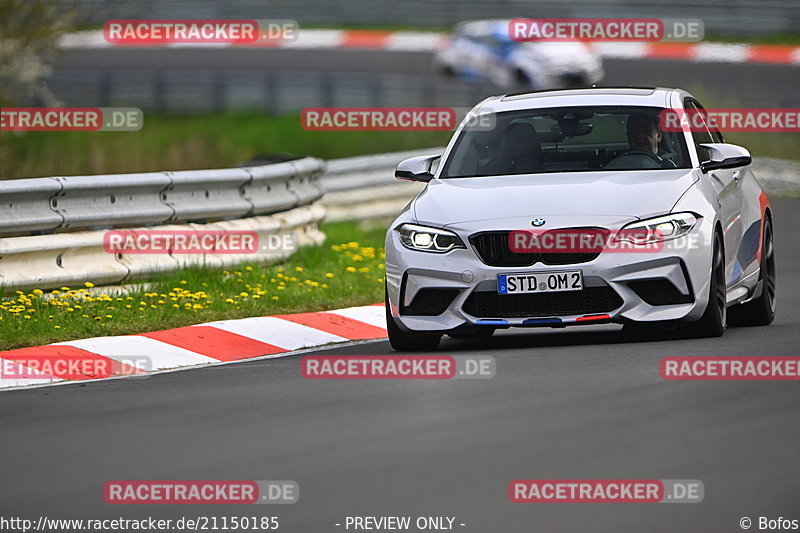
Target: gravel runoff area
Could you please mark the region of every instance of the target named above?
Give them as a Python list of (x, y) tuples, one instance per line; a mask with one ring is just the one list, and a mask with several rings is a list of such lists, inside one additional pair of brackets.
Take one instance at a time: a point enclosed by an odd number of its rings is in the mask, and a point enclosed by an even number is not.
[(771, 195), (782, 196), (800, 197), (800, 163), (787, 160), (771, 158), (761, 158), (755, 157), (753, 163), (753, 170), (757, 178), (762, 185)]

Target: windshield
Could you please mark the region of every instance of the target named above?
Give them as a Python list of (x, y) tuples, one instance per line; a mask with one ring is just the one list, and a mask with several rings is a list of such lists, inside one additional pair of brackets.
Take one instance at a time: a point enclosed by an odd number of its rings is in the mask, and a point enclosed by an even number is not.
[(662, 132), (659, 127), (659, 114), (664, 109), (638, 106), (600, 106), (533, 109), (495, 114), (494, 128), (486, 130), (486, 121), (477, 121), (474, 127), (465, 128), (459, 136), (440, 177), (450, 178), (522, 174), (614, 170), (648, 170), (690, 168), (691, 164), (682, 132)]

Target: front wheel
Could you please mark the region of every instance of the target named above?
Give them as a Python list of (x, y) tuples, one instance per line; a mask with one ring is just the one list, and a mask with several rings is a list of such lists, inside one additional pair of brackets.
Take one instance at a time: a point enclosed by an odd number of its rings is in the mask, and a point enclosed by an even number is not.
[(406, 351), (411, 352), (430, 351), (435, 350), (438, 346), (441, 340), (441, 334), (431, 333), (405, 332), (397, 324), (390, 311), (390, 306), (387, 292), (385, 304), (387, 328), (388, 338), (393, 349), (397, 351)]
[(711, 279), (708, 303), (705, 311), (700, 320), (687, 326), (688, 332), (691, 336), (700, 337), (719, 337), (724, 334), (727, 324), (727, 292), (725, 278), (725, 269), (724, 250), (721, 236), (717, 233), (714, 238), (711, 271)]
[(766, 218), (762, 244), (762, 258), (760, 278), (762, 289), (761, 295), (752, 301), (745, 304), (738, 305), (730, 309), (730, 324), (736, 326), (761, 326), (768, 325), (773, 322), (775, 316), (776, 302), (776, 268), (772, 225), (771, 221)]

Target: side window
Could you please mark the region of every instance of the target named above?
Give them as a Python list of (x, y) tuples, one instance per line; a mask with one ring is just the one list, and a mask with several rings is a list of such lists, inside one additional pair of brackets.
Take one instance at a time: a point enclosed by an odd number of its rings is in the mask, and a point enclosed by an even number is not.
[[(700, 162), (707, 161), (709, 157), (708, 149), (700, 146), (700, 144), (718, 142), (715, 141), (704, 120), (699, 117), (692, 116), (693, 122), (696, 126), (692, 128), (692, 137), (697, 150)], [(687, 99), (684, 103), (685, 110), (692, 115), (697, 114), (704, 115), (706, 111), (692, 100)]]
[(500, 41), (493, 36), (489, 35), (483, 35), (481, 36), (473, 37), (474, 41), (488, 48), (495, 53), (499, 53), (502, 47)]
[[(724, 138), (719, 130), (714, 126), (707, 124), (709, 131), (714, 143), (725, 143)], [(702, 112), (704, 116), (707, 116), (707, 112), (701, 104), (697, 101), (693, 101), (693, 103), (698, 110)]]

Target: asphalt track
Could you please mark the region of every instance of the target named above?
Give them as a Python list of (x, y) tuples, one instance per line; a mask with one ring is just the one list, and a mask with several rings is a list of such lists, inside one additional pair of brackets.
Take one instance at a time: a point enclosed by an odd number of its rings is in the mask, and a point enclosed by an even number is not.
[[(253, 49), (231, 48), (101, 48), (84, 50), (65, 50), (55, 68), (76, 69), (244, 69), (251, 68), (266, 71), (282, 71), (347, 72), (431, 75), (431, 52), (402, 52), (382, 50), (335, 49)], [(605, 59), (604, 64), (606, 75), (601, 84), (606, 85), (623, 85), (680, 87), (691, 91), (709, 106), (744, 106), (748, 107), (767, 106), (800, 107), (800, 66), (745, 63), (694, 63), (683, 61), (646, 59), (642, 60)]]
[[(658, 359), (668, 355), (797, 355), (800, 333), (800, 200), (774, 200), (779, 284), (779, 311), (771, 327), (729, 329), (724, 338), (692, 340), (670, 337), (639, 343), (621, 336), (616, 326), (502, 332), (482, 343), (444, 340), (439, 354), (490, 354), (497, 359), (497, 376), (490, 380), (422, 381), (320, 381), (301, 378), (299, 357), (258, 361), (137, 378), (0, 393), (0, 516), (76, 518), (279, 515), (282, 531), (310, 533), (345, 530), (334, 526), (348, 515), (455, 515), (458, 530), (484, 533), (543, 532), (736, 532), (740, 517), (800, 518), (800, 382), (663, 382), (658, 373)], [(299, 503), (287, 506), (114, 506), (103, 503), (102, 484), (113, 479), (265, 479), (298, 481), (301, 493)], [(520, 478), (700, 479), (705, 484), (705, 500), (698, 504), (511, 504), (506, 494), (509, 481)], [(385, 341), (326, 350), (320, 353), (385, 355), (393, 353)]]

